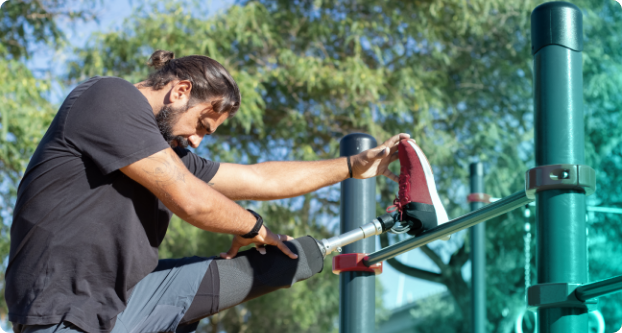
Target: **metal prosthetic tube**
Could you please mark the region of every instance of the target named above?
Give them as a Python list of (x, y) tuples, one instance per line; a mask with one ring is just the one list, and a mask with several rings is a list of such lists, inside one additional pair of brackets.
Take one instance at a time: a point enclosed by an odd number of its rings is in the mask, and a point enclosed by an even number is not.
[(395, 221), (394, 217), (389, 214), (386, 214), (375, 219), (371, 222), (363, 225), (358, 228), (340, 235), (338, 235), (328, 239), (322, 239), (321, 242), (325, 251), (325, 255), (327, 255), (342, 247), (372, 236), (379, 235), (391, 229)]

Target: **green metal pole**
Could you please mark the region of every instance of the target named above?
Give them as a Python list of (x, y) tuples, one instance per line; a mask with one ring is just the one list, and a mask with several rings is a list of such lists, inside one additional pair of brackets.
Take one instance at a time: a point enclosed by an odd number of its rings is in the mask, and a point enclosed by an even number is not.
[[(584, 164), (584, 136), (582, 78), (582, 14), (579, 8), (572, 4), (563, 2), (551, 2), (539, 6), (532, 12), (532, 52), (534, 59), (535, 152), (537, 166), (557, 164)], [(538, 284), (551, 283), (585, 283), (587, 279), (587, 264), (585, 213), (585, 193), (571, 190), (546, 190), (536, 193), (537, 221), (537, 270)], [(538, 327), (540, 333), (583, 333), (588, 331), (586, 309), (577, 307), (560, 307), (542, 308), (538, 308)]]
[[(470, 245), (471, 251), (470, 255), (472, 276), (471, 277), (471, 325), (473, 333), (486, 333), (486, 265), (485, 244), (486, 240), (485, 231), (485, 221), (470, 228)], [(479, 162), (470, 164), (470, 185), (471, 193), (484, 193), (484, 179), (483, 164)], [(471, 202), (470, 207), (472, 211), (479, 209), (484, 206), (484, 202)]]
[[(341, 333), (373, 333), (375, 329), (375, 274), (367, 272), (341, 272), (340, 277), (340, 323), (339, 328)], [(341, 183), (341, 234), (355, 229), (375, 219), (375, 192), (376, 188), (375, 178), (362, 180), (356, 179), (347, 179)], [(340, 143), (340, 156), (351, 156), (377, 146), (376, 140), (370, 135), (359, 133), (355, 133), (345, 136)], [(370, 253), (375, 251), (375, 237), (371, 237), (343, 247), (343, 253)]]

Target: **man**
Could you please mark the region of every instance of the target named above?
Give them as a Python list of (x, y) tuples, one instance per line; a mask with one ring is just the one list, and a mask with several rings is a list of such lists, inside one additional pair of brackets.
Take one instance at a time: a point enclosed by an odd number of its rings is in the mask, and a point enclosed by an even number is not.
[[(155, 51), (149, 62), (156, 70), (148, 79), (135, 85), (118, 78), (94, 77), (76, 87), (65, 100), (31, 160), (19, 188), (11, 233), (11, 250), (6, 276), (6, 298), (15, 332), (154, 332), (193, 331), (199, 319), (250, 299), (310, 277), (321, 270), (324, 254), (312, 237), (297, 238), (271, 233), (257, 213), (242, 208), (231, 200), (270, 200), (298, 196), (350, 178), (368, 178), (382, 174), (396, 181), (397, 177), (386, 168), (395, 159), (398, 140), (408, 138), (405, 134), (397, 135), (378, 147), (352, 157), (312, 162), (269, 162), (253, 165), (219, 164), (200, 158), (184, 148), (189, 145), (196, 148), (204, 136), (212, 134), (227, 119), (235, 115), (241, 100), (239, 89), (229, 73), (216, 61), (204, 56), (193, 56), (176, 59), (171, 52)], [(234, 235), (232, 247), (218, 259), (198, 257), (158, 261), (158, 249), (173, 213), (202, 230)], [(254, 249), (237, 254), (240, 247), (251, 244), (259, 246), (264, 255)]]

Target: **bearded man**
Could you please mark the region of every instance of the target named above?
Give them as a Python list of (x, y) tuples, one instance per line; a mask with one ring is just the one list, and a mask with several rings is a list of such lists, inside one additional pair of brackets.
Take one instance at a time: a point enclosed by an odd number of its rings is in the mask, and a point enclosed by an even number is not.
[[(6, 300), (9, 307), (9, 317), (16, 333), (88, 332), (93, 333), (194, 331), (200, 319), (253, 298), (308, 278), (322, 270), (324, 252), (313, 237), (293, 238), (272, 233), (258, 213), (241, 207), (232, 200), (271, 200), (299, 196), (353, 177), (363, 179), (383, 174), (397, 182), (397, 177), (386, 168), (395, 159), (398, 140), (408, 138), (405, 134), (397, 135), (378, 147), (354, 156), (314, 162), (268, 162), (251, 165), (217, 163), (202, 158), (187, 150), (187, 146), (198, 147), (203, 137), (214, 133), (225, 120), (234, 116), (240, 106), (241, 97), (237, 84), (222, 65), (206, 56), (192, 56), (175, 59), (171, 52), (157, 51), (150, 57), (150, 65), (157, 69), (146, 80), (134, 85), (120, 78), (94, 77), (78, 85), (67, 97), (35, 152), (20, 183), (13, 219), (9, 264), (6, 273)], [(164, 237), (172, 214), (205, 231), (234, 235), (231, 248), (219, 258), (198, 257), (158, 260), (158, 248)], [(264, 254), (254, 249), (237, 253), (241, 246), (256, 244)]]

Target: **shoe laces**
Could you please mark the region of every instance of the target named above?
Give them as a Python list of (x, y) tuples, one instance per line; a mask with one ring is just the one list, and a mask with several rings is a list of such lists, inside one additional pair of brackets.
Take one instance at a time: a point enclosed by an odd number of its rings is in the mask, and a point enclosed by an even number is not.
[[(407, 172), (401, 172), (399, 178), (399, 189), (398, 194), (394, 200), (391, 206), (387, 207), (386, 212), (388, 213), (392, 213), (399, 210), (400, 216), (400, 220), (402, 220), (403, 210), (405, 205), (406, 205), (411, 201), (409, 196), (410, 192), (410, 174)], [(405, 171), (404, 169), (400, 171)]]

